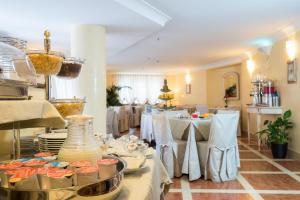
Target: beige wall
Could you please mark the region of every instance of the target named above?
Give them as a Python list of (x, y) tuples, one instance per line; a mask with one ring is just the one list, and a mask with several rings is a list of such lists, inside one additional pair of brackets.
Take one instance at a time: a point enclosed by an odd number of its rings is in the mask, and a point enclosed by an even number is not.
[[(281, 95), (281, 101), (282, 105), (285, 110), (290, 109), (292, 110), (293, 115), (292, 119), (295, 124), (294, 128), (290, 134), (290, 139), (289, 148), (295, 152), (300, 153), (300, 135), (299, 137), (300, 129), (300, 84), (299, 80), (300, 76), (300, 69), (297, 73), (298, 78), (298, 82), (294, 84), (287, 84), (287, 54), (285, 49), (285, 45), (286, 39), (276, 42), (272, 49), (271, 53), (269, 57), (260, 53), (256, 54), (253, 58), (255, 65), (255, 70), (254, 74), (258, 73), (265, 75), (269, 78), (275, 80), (275, 84), (277, 87)], [(246, 61), (242, 63), (242, 84), (241, 82), (242, 94), (243, 109), (245, 112), (245, 104), (251, 102), (249, 95), (250, 89), (251, 87), (250, 82), (250, 78), (247, 70)], [(300, 58), (300, 31), (294, 37), (296, 41), (296, 46), (298, 49), (296, 57), (297, 58), (297, 65), (299, 68), (300, 64), (299, 60)], [(246, 115), (244, 111), (243, 117), (243, 121), (246, 122)]]
[[(259, 53), (253, 56), (253, 59), (255, 63), (255, 70), (252, 77), (249, 76), (245, 60), (240, 64), (222, 67), (205, 71), (191, 72), (192, 80), (192, 94), (189, 95), (185, 94), (185, 74), (169, 75), (168, 78), (170, 88), (176, 92), (176, 104), (203, 104), (207, 103), (209, 107), (224, 106), (223, 95), (222, 75), (228, 72), (236, 72), (240, 74), (240, 100), (236, 101), (230, 101), (229, 104), (242, 106), (242, 123), (243, 131), (247, 132), (247, 121), (246, 104), (251, 103), (250, 90), (251, 92), (251, 79), (257, 74), (265, 75), (269, 79), (275, 80), (275, 85), (280, 93), (281, 97), (281, 103), (284, 110), (291, 109), (293, 113), (292, 119), (295, 124), (294, 128), (290, 133), (290, 139), (289, 148), (295, 152), (300, 153), (300, 74), (300, 70), (298, 70), (298, 82), (294, 84), (287, 84), (287, 54), (284, 46), (287, 38), (275, 43), (269, 56)], [(296, 57), (297, 58), (297, 66), (300, 67), (300, 31), (293, 37), (296, 41), (296, 46), (298, 49)], [(252, 133), (256, 132), (255, 116), (250, 116), (253, 123), (250, 128)]]
[(186, 85), (185, 80), (185, 75), (184, 73), (172, 75), (168, 75), (167, 77), (168, 83), (169, 88), (175, 93), (175, 98), (173, 102), (174, 105), (196, 104), (206, 104), (207, 95), (206, 88), (207, 90), (206, 83), (206, 71), (195, 71), (191, 73), (190, 72), (191, 78), (191, 94), (186, 94), (185, 89)]
[[(225, 105), (224, 98), (223, 75), (229, 72), (235, 72), (240, 75), (239, 76), (239, 80), (241, 77), (241, 64), (235, 64), (235, 65), (219, 68), (218, 68), (207, 70), (207, 103), (209, 107), (222, 107)], [(240, 106), (242, 101), (238, 100), (227, 101), (229, 105), (236, 105)]]

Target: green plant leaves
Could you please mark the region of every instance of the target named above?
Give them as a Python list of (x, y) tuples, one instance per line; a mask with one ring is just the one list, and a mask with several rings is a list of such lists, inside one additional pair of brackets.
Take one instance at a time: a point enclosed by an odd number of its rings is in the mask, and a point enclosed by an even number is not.
[(292, 114), (291, 110), (289, 110), (285, 112), (283, 116), (284, 119), (286, 119), (290, 118)]
[(260, 139), (261, 138), (267, 138), (268, 143), (272, 143), (283, 144), (288, 142), (288, 130), (293, 128), (294, 124), (290, 120), (292, 114), (291, 110), (287, 110), (281, 117), (279, 117), (274, 121), (265, 120), (264, 122), (264, 126), (266, 126), (266, 129), (264, 129), (256, 133), (259, 134)]

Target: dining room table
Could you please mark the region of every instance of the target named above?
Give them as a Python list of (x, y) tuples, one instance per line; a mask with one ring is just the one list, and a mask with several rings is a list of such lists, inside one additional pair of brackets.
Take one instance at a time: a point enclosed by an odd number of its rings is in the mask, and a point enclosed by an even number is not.
[[(170, 127), (171, 132), (174, 140), (184, 140), (187, 142), (183, 161), (179, 161), (182, 163), (182, 167), (181, 172), (184, 174), (189, 174), (189, 180), (195, 180), (201, 177), (201, 172), (198, 152), (197, 147), (197, 142), (202, 141), (208, 141), (209, 137), (211, 121), (212, 121), (212, 117), (202, 118), (195, 118), (187, 117), (173, 116), (168, 118), (168, 120)], [(155, 124), (153, 124), (152, 116), (158, 113), (142, 113), (141, 134), (141, 139), (150, 140), (155, 140), (154, 128)]]

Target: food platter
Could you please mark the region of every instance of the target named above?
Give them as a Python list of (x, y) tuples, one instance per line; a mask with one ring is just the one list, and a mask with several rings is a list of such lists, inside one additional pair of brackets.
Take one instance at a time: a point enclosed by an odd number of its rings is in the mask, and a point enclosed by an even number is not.
[(0, 199), (3, 200), (52, 200), (83, 199), (104, 199), (108, 200), (113, 199), (118, 195), (121, 190), (124, 176), (124, 171), (126, 167), (126, 162), (122, 159), (117, 157), (111, 156), (106, 156), (103, 158), (111, 158), (119, 160), (116, 167), (118, 171), (112, 176), (101, 180), (101, 179), (96, 182), (90, 183), (85, 185), (54, 189), (36, 189), (18, 190), (14, 188), (10, 188), (0, 187)]

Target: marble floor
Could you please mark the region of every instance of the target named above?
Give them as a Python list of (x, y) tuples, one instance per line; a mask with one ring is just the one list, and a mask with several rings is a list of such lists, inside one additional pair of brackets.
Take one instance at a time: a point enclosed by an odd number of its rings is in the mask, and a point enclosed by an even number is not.
[(241, 168), (237, 180), (223, 183), (215, 183), (201, 179), (191, 182), (188, 181), (187, 176), (173, 179), (173, 183), (169, 192), (166, 196), (165, 200), (196, 200), (200, 199), (209, 200), (289, 200), (300, 200), (300, 161), (289, 159), (273, 159), (271, 152), (267, 147), (263, 147), (259, 153), (257, 143), (253, 137), (249, 145), (246, 138), (239, 138), (239, 148), (241, 160)]

